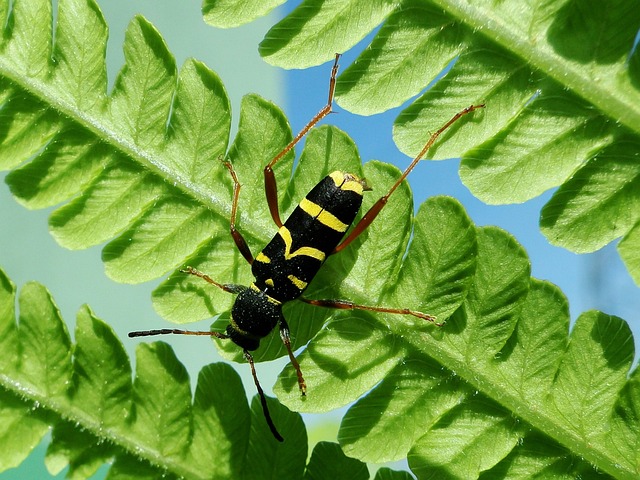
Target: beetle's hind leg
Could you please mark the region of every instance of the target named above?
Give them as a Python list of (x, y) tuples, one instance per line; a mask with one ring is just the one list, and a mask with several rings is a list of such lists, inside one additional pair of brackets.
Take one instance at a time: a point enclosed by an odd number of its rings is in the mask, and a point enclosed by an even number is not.
[(435, 316), (405, 308), (392, 308), (386, 307), (370, 306), (355, 304), (353, 302), (342, 300), (320, 299), (308, 299), (303, 297), (299, 297), (299, 300), (312, 305), (328, 308), (351, 310), (360, 310), (394, 314), (409, 315), (428, 321), (432, 322), (437, 326), (442, 326), (444, 323), (438, 323)]
[(273, 170), (273, 166), (289, 152), (319, 121), (332, 112), (332, 108), (338, 67), (338, 61), (341, 55), (336, 53), (329, 84), (329, 90), (327, 103), (307, 124), (293, 139), (290, 143), (271, 160), (264, 170), (265, 193), (270, 212), (273, 220), (279, 229), (283, 224), (279, 212), (277, 188), (277, 184)]

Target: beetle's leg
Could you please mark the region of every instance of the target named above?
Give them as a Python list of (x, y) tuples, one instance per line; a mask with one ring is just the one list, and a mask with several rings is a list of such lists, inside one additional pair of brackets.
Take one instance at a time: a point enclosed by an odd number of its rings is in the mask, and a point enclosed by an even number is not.
[(302, 396), (306, 396), (306, 384), (299, 364), (297, 360), (293, 354), (291, 346), (290, 335), (289, 327), (285, 319), (281, 317), (279, 322), (280, 330), (280, 335), (283, 342), (287, 350), (290, 361), (292, 365), (296, 371), (299, 388), (301, 392)]
[(190, 266), (188, 266), (180, 270), (180, 272), (196, 276), (201, 278), (207, 282), (221, 289), (226, 292), (236, 294), (240, 293), (248, 287), (236, 284), (222, 284), (214, 280), (208, 275)]
[(373, 221), (387, 203), (390, 196), (410, 173), (433, 145), (440, 135), (459, 119), (465, 115), (485, 106), (483, 103), (478, 105), (472, 105), (459, 112), (454, 116), (431, 136), (421, 151), (413, 160), (400, 177), (392, 186), (386, 195), (382, 197), (369, 209), (359, 222), (334, 250), (332, 255), (342, 250), (357, 238)]
[(223, 163), (230, 173), (234, 184), (232, 206), (230, 222), (230, 233), (238, 249), (249, 264), (252, 264), (254, 260), (253, 256), (242, 234), (237, 230), (235, 225), (236, 221), (237, 209), (241, 185), (239, 182), (236, 174), (231, 163), (227, 160), (223, 160)]
[(300, 296), (299, 299), (308, 304), (329, 308), (351, 310), (361, 310), (378, 312), (396, 314), (409, 315), (432, 322), (437, 326), (441, 326), (444, 324), (436, 322), (436, 317), (431, 315), (405, 308), (394, 308), (371, 306), (359, 305), (349, 301), (341, 300), (332, 300), (322, 299), (318, 300), (314, 299), (308, 299)]
[(273, 435), (277, 440), (281, 442), (284, 440), (277, 430), (273, 421), (270, 415), (267, 404), (265, 395), (258, 380), (256, 372), (253, 358), (249, 351), (245, 349), (244, 352), (244, 356), (250, 366), (251, 371), (259, 396), (264, 415), (268, 425)]
[(277, 227), (280, 228), (283, 224), (280, 217), (278, 204), (277, 185), (272, 167), (291, 150), (309, 130), (315, 126), (319, 121), (332, 112), (332, 106), (335, 88), (336, 78), (340, 54), (336, 54), (335, 59), (330, 78), (328, 99), (327, 103), (292, 140), (289, 144), (272, 159), (267, 165), (264, 170), (265, 192), (267, 201), (272, 218)]

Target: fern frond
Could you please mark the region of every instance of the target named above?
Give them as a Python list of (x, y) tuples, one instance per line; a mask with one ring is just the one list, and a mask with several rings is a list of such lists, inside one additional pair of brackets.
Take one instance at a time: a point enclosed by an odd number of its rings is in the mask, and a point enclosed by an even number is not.
[[(274, 389), (280, 400), (296, 411), (315, 412), (342, 407), (356, 401), (344, 417), (338, 438), (346, 454), (370, 462), (383, 462), (408, 457), (410, 466), (419, 477), (476, 478), (484, 474), (498, 479), (518, 474), (572, 477), (595, 473), (589, 463), (617, 478), (633, 478), (638, 472), (635, 450), (640, 432), (635, 406), (639, 398), (635, 389), (637, 369), (628, 378), (634, 355), (633, 338), (626, 322), (599, 312), (584, 313), (569, 335), (568, 303), (557, 287), (530, 277), (527, 255), (511, 236), (496, 228), (473, 228), (477, 232), (454, 246), (477, 245), (476, 269), (460, 269), (460, 279), (469, 276), (468, 294), (458, 296), (459, 307), (440, 330), (434, 332), (387, 317), (380, 329), (368, 314), (337, 314), (298, 358), (309, 385), (318, 385), (319, 392), (302, 401), (296, 391), (295, 371), (287, 366)], [(458, 220), (458, 230), (450, 229), (449, 243), (440, 238), (416, 237), (409, 247), (409, 255), (429, 250), (439, 259), (469, 227)], [(417, 216), (423, 222), (428, 211), (431, 226), (450, 200), (437, 198), (427, 201)], [(419, 287), (400, 283), (398, 287), (408, 302)]]
[[(0, 57), (0, 73), (3, 77), (2, 168), (16, 168), (6, 179), (18, 201), (29, 208), (42, 208), (66, 202), (51, 215), (50, 228), (57, 241), (66, 248), (79, 249), (107, 242), (103, 255), (108, 275), (119, 282), (138, 283), (158, 277), (188, 261), (196, 266), (204, 261), (202, 251), (216, 258), (215, 268), (206, 270), (220, 277), (236, 275), (237, 264), (225, 227), (230, 209), (230, 180), (219, 159), (228, 149), (230, 122), (230, 103), (218, 76), (197, 60), (188, 60), (179, 72), (160, 35), (148, 22), (139, 16), (128, 27), (124, 46), (126, 63), (116, 81), (113, 91), (107, 96), (104, 56), (107, 29), (97, 5), (90, 2), (71, 0), (60, 2), (55, 47), (51, 47), (51, 9), (48, 2), (14, 2)], [(281, 111), (257, 96), (247, 96), (243, 102), (237, 145), (229, 155), (235, 161), (257, 164), (274, 155), (291, 136)], [(229, 307), (229, 296), (211, 292), (189, 311), (189, 321), (211, 316), (210, 305), (219, 305), (218, 313)], [(268, 237), (266, 211), (242, 219), (245, 234), (264, 242)], [(285, 161), (275, 172), (281, 181), (289, 175)], [(243, 201), (250, 205), (251, 189), (246, 187)], [(235, 168), (244, 174), (248, 168), (240, 164)], [(82, 43), (81, 55), (75, 48)]]
[[(267, 62), (287, 68), (303, 68), (329, 61), (334, 52), (347, 52), (379, 26), (368, 46), (338, 79), (336, 93), (339, 106), (355, 113), (370, 115), (413, 101), (397, 117), (393, 138), (400, 149), (412, 158), (425, 142), (425, 132), (433, 131), (461, 106), (484, 102), (488, 104), (481, 126), (463, 126), (445, 136), (432, 153), (436, 158), (462, 158), (460, 178), (476, 197), (489, 204), (522, 203), (560, 185), (542, 212), (540, 228), (551, 243), (578, 253), (592, 252), (621, 237), (619, 252), (634, 281), (640, 285), (640, 271), (635, 253), (640, 249), (636, 233), (640, 219), (640, 203), (635, 192), (640, 191), (640, 174), (636, 154), (640, 146), (640, 49), (634, 48), (640, 11), (630, 2), (537, 2), (525, 5), (520, 2), (474, 2), (450, 0), (400, 2), (349, 0), (305, 0), (266, 34), (259, 50)], [(248, 0), (231, 1), (238, 11)]]
[[(72, 346), (66, 327), (50, 295), (42, 285), (32, 282), (23, 287), (19, 296), (19, 324), (14, 311), (16, 288), (0, 269), (0, 326), (3, 354), (0, 360), (0, 413), (2, 417), (0, 469), (4, 470), (18, 465), (50, 430), (53, 436), (46, 455), (47, 469), (55, 475), (67, 466), (69, 478), (89, 478), (106, 462), (113, 462), (108, 478), (119, 475), (135, 478), (181, 477), (197, 479), (260, 478), (302, 478), (307, 458), (307, 434), (299, 414), (292, 413), (272, 399), (268, 399), (271, 412), (288, 441), (283, 443), (272, 441), (257, 396), (249, 407), (240, 378), (230, 366), (222, 363), (205, 366), (200, 373), (193, 401), (188, 374), (166, 343), (141, 344), (137, 351), (135, 381), (131, 379), (132, 370), (124, 348), (111, 329), (84, 306), (78, 313), (75, 332), (76, 344)], [(316, 472), (312, 478), (331, 478), (321, 473), (329, 466), (344, 465), (355, 471), (366, 471), (366, 466), (357, 460), (346, 458), (338, 445), (324, 443), (315, 448), (309, 469)]]
[(242, 25), (267, 14), (274, 8), (287, 0), (257, 0), (242, 2), (238, 2), (234, 0), (204, 0), (202, 3), (202, 13), (207, 23), (214, 26), (222, 28), (229, 28)]
[[(378, 219), (347, 251), (332, 257), (308, 291), (309, 297), (346, 298), (357, 302), (396, 305), (433, 313), (448, 323), (442, 328), (388, 315), (329, 311), (292, 303), (285, 310), (297, 348), (311, 341), (299, 358), (312, 394), (301, 401), (292, 369), (286, 368), (275, 387), (280, 399), (297, 411), (325, 411), (355, 402), (342, 423), (339, 439), (346, 454), (361, 460), (384, 461), (407, 456), (415, 473), (471, 478), (483, 475), (596, 474), (594, 468), (620, 478), (634, 478), (640, 473), (635, 451), (639, 436), (637, 369), (630, 373), (634, 345), (626, 323), (598, 312), (585, 312), (569, 335), (567, 301), (556, 287), (531, 278), (528, 258), (522, 247), (502, 229), (475, 227), (458, 201), (440, 196), (427, 201), (412, 220), (411, 191), (403, 184)], [(7, 179), (20, 202), (33, 209), (65, 202), (51, 215), (51, 231), (62, 245), (80, 249), (108, 241), (103, 254), (108, 274), (117, 281), (136, 283), (159, 277), (188, 262), (222, 281), (246, 283), (250, 274), (229, 237), (230, 183), (218, 157), (226, 154), (233, 163), (244, 187), (240, 206), (240, 227), (252, 245), (262, 245), (274, 230), (263, 200), (261, 168), (292, 137), (280, 110), (255, 95), (244, 98), (235, 142), (228, 149), (229, 109), (224, 88), (214, 73), (195, 60), (188, 60), (179, 72), (159, 33), (140, 16), (131, 23), (124, 44), (126, 64), (108, 95), (103, 73), (106, 26), (94, 2), (60, 0), (55, 43), (52, 47), (51, 8), (47, 1), (14, 1), (0, 51), (4, 123), (0, 157), (3, 168), (16, 168)], [(69, 461), (78, 472), (90, 472), (108, 456), (115, 458), (114, 471), (153, 476), (158, 466), (176, 475), (226, 476), (242, 467), (272, 478), (274, 468), (289, 469), (282, 476), (303, 472), (306, 449), (281, 462), (258, 421), (248, 423), (247, 407), (226, 366), (212, 367), (201, 376), (193, 403), (185, 371), (164, 343), (140, 346), (134, 383), (120, 345), (86, 308), (80, 316), (76, 350), (48, 295), (38, 286), (27, 287), (19, 326), (14, 325), (13, 286), (3, 277), (2, 327), (3, 363), (2, 390), (15, 425), (36, 405), (20, 444), (7, 450), (10, 463), (37, 442), (52, 423), (78, 422), (90, 437), (69, 438), (70, 425), (56, 427), (50, 461), (54, 470)], [(323, 127), (310, 132), (300, 162), (291, 178), (291, 161), (279, 163), (277, 174), (281, 190), (281, 206), (286, 211), (327, 172), (337, 168), (361, 173), (361, 162), (353, 142), (337, 128)], [(157, 309), (170, 320), (188, 322), (226, 311), (232, 299), (196, 281), (173, 274), (153, 293)], [(487, 117), (460, 122), (438, 149), (475, 145), (471, 127), (496, 132), (496, 123)], [(274, 420), (297, 449), (305, 434), (297, 418), (273, 402)], [(365, 164), (363, 174), (382, 192), (400, 176), (396, 168), (375, 161)], [(285, 353), (277, 334), (266, 338), (255, 359), (270, 360)], [(217, 404), (237, 407), (234, 419), (220, 418)], [(359, 474), (359, 465), (342, 458), (345, 469)], [(321, 459), (338, 448), (322, 446), (318, 453)], [(209, 460), (220, 448), (220, 467)], [(136, 457), (144, 457), (153, 467), (142, 465)], [(251, 412), (261, 413), (255, 399)], [(368, 196), (365, 209), (376, 199)]]

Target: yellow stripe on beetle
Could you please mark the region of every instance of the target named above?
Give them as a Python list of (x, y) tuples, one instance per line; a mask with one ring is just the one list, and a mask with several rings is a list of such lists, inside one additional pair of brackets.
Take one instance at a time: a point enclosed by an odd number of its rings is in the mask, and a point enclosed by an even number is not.
[(308, 283), (304, 281), (293, 275), (289, 275), (287, 278), (299, 289), (302, 291), (303, 290), (307, 287)]
[(342, 222), (332, 214), (317, 204), (305, 198), (299, 204), (301, 209), (324, 225), (338, 232), (344, 232), (348, 229), (348, 225)]
[(352, 191), (362, 196), (364, 190), (371, 190), (371, 189), (364, 179), (360, 179), (360, 178), (353, 174), (339, 171), (333, 171), (329, 176), (333, 179), (336, 186), (343, 190), (348, 191)]
[[(265, 294), (265, 296), (270, 303), (277, 305), (281, 305), (283, 303), (282, 302), (274, 298), (269, 295)], [(264, 293), (263, 291), (258, 288), (255, 284), (256, 283), (252, 283), (250, 286), (251, 289), (259, 293)], [(274, 280), (270, 279), (266, 282), (264, 283), (269, 283), (269, 280), (272, 287), (273, 285), (273, 281)]]
[(264, 254), (265, 253), (260, 252), (256, 257), (255, 260), (262, 263), (267, 263), (267, 264), (271, 262), (271, 259)]
[(283, 225), (278, 231), (285, 244), (285, 249), (284, 256), (287, 261), (294, 257), (299, 256), (306, 256), (317, 259), (322, 262), (326, 259), (326, 254), (321, 250), (311, 247), (305, 246), (301, 247), (292, 253), (291, 250), (293, 241), (289, 230)]
[(248, 332), (240, 328), (235, 321), (231, 315), (230, 318), (230, 324), (233, 330), (243, 335), (248, 335)]

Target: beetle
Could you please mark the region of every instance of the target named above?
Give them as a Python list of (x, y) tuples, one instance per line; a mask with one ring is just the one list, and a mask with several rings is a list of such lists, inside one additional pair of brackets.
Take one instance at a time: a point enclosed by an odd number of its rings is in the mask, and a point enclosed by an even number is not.
[(339, 309), (354, 309), (414, 316), (437, 324), (435, 316), (404, 308), (359, 305), (346, 300), (328, 299), (307, 299), (302, 295), (329, 256), (338, 253), (349, 245), (370, 225), (387, 203), (389, 198), (427, 152), (441, 134), (461, 117), (485, 105), (472, 105), (460, 111), (431, 136), (423, 148), (385, 195), (381, 197), (349, 232), (361, 206), (364, 192), (371, 189), (366, 181), (349, 172), (334, 171), (319, 182), (300, 202), (285, 222), (281, 221), (277, 198), (277, 187), (273, 167), (282, 158), (323, 118), (331, 112), (340, 54), (336, 54), (330, 78), (328, 102), (309, 122), (284, 149), (269, 162), (264, 169), (265, 194), (271, 216), (278, 229), (271, 241), (254, 258), (243, 236), (236, 228), (237, 208), (241, 185), (231, 163), (223, 160), (233, 180), (233, 194), (230, 223), (230, 232), (236, 246), (251, 267), (255, 279), (250, 286), (219, 283), (206, 274), (190, 266), (179, 271), (198, 277), (224, 291), (237, 295), (232, 307), (226, 333), (211, 331), (192, 331), (176, 329), (162, 329), (130, 332), (129, 337), (169, 334), (201, 335), (230, 340), (241, 348), (250, 368), (260, 399), (266, 421), (274, 437), (279, 441), (284, 441), (270, 415), (264, 394), (257, 377), (254, 360), (250, 352), (258, 348), (261, 340), (271, 333), (277, 326), (295, 372), (301, 395), (306, 395), (306, 385), (300, 366), (292, 352), (289, 328), (282, 312), (282, 305), (295, 299), (317, 306)]

